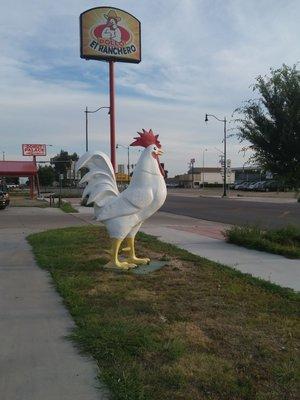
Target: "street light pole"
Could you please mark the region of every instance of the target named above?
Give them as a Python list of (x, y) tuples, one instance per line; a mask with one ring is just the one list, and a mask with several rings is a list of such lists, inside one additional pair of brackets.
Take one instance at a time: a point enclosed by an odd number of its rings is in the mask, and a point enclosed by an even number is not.
[[(88, 110), (88, 109), (87, 105), (86, 108), (84, 112), (85, 114), (85, 127), (86, 135), (85, 133), (86, 149), (86, 153), (88, 150), (88, 114), (95, 113), (102, 109), (109, 109), (110, 111), (110, 107), (104, 106), (105, 107), (100, 107), (97, 109), (93, 111)], [(111, 111), (107, 112), (110, 113), (110, 112)]]
[(204, 173), (205, 163), (205, 157), (204, 159), (205, 155), (205, 151), (207, 151), (207, 149), (204, 149), (203, 152), (203, 168), (202, 175), (203, 179), (202, 177), (203, 181), (202, 187), (204, 190), (205, 183), (204, 183), (205, 181), (205, 177), (204, 179), (205, 175)]
[(86, 122), (85, 120), (86, 126), (85, 125), (86, 132), (86, 152), (88, 152), (88, 108), (86, 105), (85, 116)]
[(227, 197), (227, 184), (226, 180), (227, 172), (227, 159), (226, 161), (227, 153), (227, 146), (226, 142), (227, 136), (227, 121), (225, 116), (224, 119), (220, 119), (214, 115), (212, 114), (205, 114), (205, 122), (208, 122), (208, 117), (212, 117), (221, 122), (224, 124), (224, 137), (223, 142), (224, 146), (224, 150), (223, 154), (224, 158), (223, 163), (224, 161), (223, 170), (224, 175), (223, 180), (223, 196), (221, 197)]
[(194, 168), (195, 160), (193, 157), (190, 161), (191, 170), (192, 174), (192, 188), (194, 188)]
[(227, 137), (226, 130), (226, 126), (227, 120), (226, 122), (226, 117), (224, 117), (224, 186), (223, 197), (226, 197), (227, 195), (227, 147), (226, 143)]
[(127, 162), (128, 179), (128, 184), (130, 181), (130, 155), (129, 150), (130, 152), (130, 148), (131, 147), (127, 146), (127, 160), (128, 164)]

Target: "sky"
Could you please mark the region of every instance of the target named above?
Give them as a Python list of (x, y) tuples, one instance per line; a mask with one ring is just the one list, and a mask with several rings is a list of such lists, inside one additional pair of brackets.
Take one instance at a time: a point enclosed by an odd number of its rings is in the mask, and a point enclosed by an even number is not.
[[(90, 110), (109, 105), (108, 90), (108, 62), (81, 59), (79, 52), (79, 14), (88, 9), (97, 6), (112, 6), (128, 11), (141, 21), (142, 49), (142, 60), (140, 64), (116, 63), (116, 142), (125, 146), (131, 143), (138, 130), (151, 128), (159, 135), (165, 154), (163, 159), (170, 176), (187, 171), (190, 159), (195, 158), (197, 166), (203, 166), (203, 154), (205, 166), (217, 167), (223, 146), (223, 124), (210, 117), (208, 124), (204, 122), (205, 113), (213, 114), (222, 120), (225, 116), (230, 122), (234, 110), (248, 100), (258, 96), (251, 88), (257, 76), (269, 74), (270, 67), (278, 68), (283, 64), (292, 65), (299, 62), (300, 4), (298, 0), (182, 0), (120, 0), (107, 2), (80, 0), (25, 0), (10, 0), (1, 4), (0, 29), (1, 47), (0, 60), (0, 156), (4, 155), (6, 160), (22, 160), (21, 143), (47, 143), (48, 155), (44, 160), (48, 159), (63, 149), (81, 155), (85, 150), (85, 119), (84, 110), (87, 105)], [(100, 150), (109, 154), (109, 117), (106, 109), (89, 115), (89, 150)], [(234, 137), (229, 137), (226, 150), (234, 168), (246, 163), (250, 155), (240, 150), (248, 144), (240, 142)], [(117, 151), (117, 163), (127, 163), (127, 150), (121, 147)], [(130, 148), (130, 163), (135, 163), (139, 155), (138, 148)], [(233, 121), (228, 124), (228, 134), (235, 134)]]

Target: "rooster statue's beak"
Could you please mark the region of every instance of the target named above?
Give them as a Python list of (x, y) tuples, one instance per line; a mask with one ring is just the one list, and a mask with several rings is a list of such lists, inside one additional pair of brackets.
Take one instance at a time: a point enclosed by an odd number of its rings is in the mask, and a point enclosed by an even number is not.
[(158, 148), (155, 152), (156, 156), (155, 157), (158, 163), (159, 168), (162, 175), (163, 176), (165, 176), (165, 173), (163, 168), (160, 162), (159, 157), (160, 156), (165, 152), (162, 149)]

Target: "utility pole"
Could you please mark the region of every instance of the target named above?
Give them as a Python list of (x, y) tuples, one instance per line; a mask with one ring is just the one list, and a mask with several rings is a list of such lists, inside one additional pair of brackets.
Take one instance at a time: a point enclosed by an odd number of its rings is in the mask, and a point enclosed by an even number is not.
[(205, 174), (204, 170), (205, 166), (205, 153), (207, 150), (208, 149), (204, 149), (203, 152), (203, 165), (202, 169), (203, 167), (202, 174), (202, 187), (204, 190), (205, 182), (204, 184), (205, 180)]
[(195, 160), (193, 157), (190, 161), (192, 176), (192, 188), (194, 188), (194, 168)]
[(223, 138), (224, 144), (224, 182), (223, 197), (226, 197), (227, 195), (227, 150), (226, 141), (227, 137), (226, 130), (226, 125), (227, 121), (225, 116), (223, 121), (224, 123), (224, 140)]
[(110, 115), (110, 107), (104, 106), (105, 107), (100, 107), (97, 109), (93, 111), (88, 110), (88, 108), (87, 106), (84, 112), (85, 114), (85, 142), (86, 152), (87, 152), (89, 148), (88, 143), (89, 136), (88, 133), (88, 114), (96, 113), (97, 112), (102, 109), (109, 109), (108, 115), (109, 113)]
[(227, 197), (227, 183), (226, 179), (227, 171), (227, 158), (226, 160), (227, 154), (227, 147), (226, 143), (227, 137), (227, 121), (225, 116), (223, 120), (212, 114), (205, 114), (205, 122), (208, 122), (208, 118), (209, 116), (212, 117), (221, 122), (224, 124), (224, 139), (223, 137), (224, 151), (223, 153), (224, 157), (224, 162), (223, 171), (224, 175), (223, 180), (223, 196), (221, 197)]

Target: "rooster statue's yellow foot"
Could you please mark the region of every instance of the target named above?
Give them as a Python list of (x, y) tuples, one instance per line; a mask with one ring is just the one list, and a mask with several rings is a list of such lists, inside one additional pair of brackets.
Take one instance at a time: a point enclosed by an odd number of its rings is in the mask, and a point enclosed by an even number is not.
[(125, 259), (125, 261), (129, 263), (133, 263), (137, 265), (145, 265), (150, 263), (150, 259), (148, 258), (140, 258), (136, 257), (135, 251), (134, 238), (135, 237), (127, 237), (126, 239), (126, 243), (127, 247), (121, 250), (128, 252), (128, 256)]
[(109, 251), (111, 259), (104, 267), (106, 269), (113, 269), (128, 270), (137, 267), (137, 264), (133, 262), (129, 262), (129, 260), (124, 261), (120, 261), (118, 258), (118, 254), (122, 240), (116, 239), (112, 239), (112, 247), (110, 253)]

